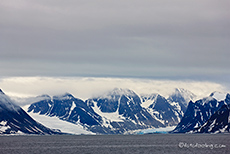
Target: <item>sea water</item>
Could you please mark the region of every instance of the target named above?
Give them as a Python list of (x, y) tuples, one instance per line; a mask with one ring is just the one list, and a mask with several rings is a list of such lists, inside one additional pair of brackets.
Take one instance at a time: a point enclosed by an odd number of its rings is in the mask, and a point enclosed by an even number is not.
[(145, 135), (64, 135), (42, 136), (0, 136), (0, 154), (111, 154), (146, 154), (159, 153), (167, 154), (198, 153), (200, 154), (217, 153), (225, 154), (230, 153), (230, 134), (147, 134)]

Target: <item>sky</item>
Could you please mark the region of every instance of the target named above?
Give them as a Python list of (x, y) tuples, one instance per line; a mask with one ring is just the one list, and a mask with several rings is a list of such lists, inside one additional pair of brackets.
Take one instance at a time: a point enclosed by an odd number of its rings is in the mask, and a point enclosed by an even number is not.
[(51, 77), (55, 78), (65, 77), (134, 78), (181, 81), (188, 80), (215, 82), (230, 87), (230, 70), (229, 66), (230, 48), (230, 0), (195, 0), (191, 1), (179, 0), (117, 0), (115, 1), (103, 0), (11, 0), (0, 0), (0, 78), (23, 77)]

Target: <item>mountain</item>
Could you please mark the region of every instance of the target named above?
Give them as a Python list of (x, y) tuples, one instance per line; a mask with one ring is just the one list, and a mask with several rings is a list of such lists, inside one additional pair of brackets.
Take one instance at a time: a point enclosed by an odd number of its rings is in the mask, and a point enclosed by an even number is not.
[(221, 99), (220, 97), (217, 101), (216, 95), (220, 96), (220, 95), (216, 93), (212, 93), (210, 96), (199, 100), (197, 100), (194, 104), (191, 100), (183, 117), (180, 122), (177, 126), (172, 132), (175, 133), (185, 133), (190, 132), (200, 127), (207, 122), (210, 117), (225, 104), (229, 104), (230, 102), (230, 95), (228, 94), (224, 96), (226, 96), (225, 100), (224, 98)]
[(179, 109), (183, 112), (181, 114), (183, 115), (185, 112), (187, 108), (188, 104), (190, 101), (195, 99), (196, 97), (196, 95), (189, 91), (185, 89), (181, 88), (175, 88), (175, 90), (167, 99), (170, 103), (172, 105), (180, 107), (182, 109)]
[[(133, 130), (171, 126), (178, 124), (183, 115), (183, 111), (181, 111), (181, 106), (178, 106), (178, 102), (170, 102), (169, 100), (158, 94), (140, 95), (129, 89), (116, 88), (96, 97), (91, 98), (84, 101), (80, 99), (76, 98), (72, 95), (68, 93), (63, 95), (55, 96), (51, 97), (47, 95), (43, 95), (36, 98), (34, 102), (29, 106), (28, 111), (30, 113), (35, 113), (51, 117), (57, 117), (62, 120), (70, 122), (74, 124), (81, 125), (85, 130), (100, 134), (123, 134)], [(185, 98), (182, 100), (186, 100)]]
[(171, 94), (170, 95), (168, 98), (169, 101), (174, 102), (179, 102), (183, 104), (183, 105), (187, 107), (190, 100), (194, 100), (196, 97), (196, 95), (189, 91), (185, 89), (181, 88), (175, 88), (175, 91)]
[(230, 105), (225, 104), (216, 112), (212, 115), (211, 116), (207, 122), (197, 129), (194, 130), (195, 133), (229, 133), (230, 131)]
[(166, 99), (166, 98), (160, 95), (155, 93), (156, 94), (145, 95), (141, 95), (142, 101), (142, 107), (146, 108), (151, 115), (156, 119), (159, 121), (160, 121), (166, 126), (170, 126), (177, 125), (180, 121), (184, 114), (186, 110), (188, 102), (191, 100), (195, 99), (196, 96), (191, 92), (187, 90), (180, 88), (176, 88), (174, 92)]
[(0, 134), (38, 134), (42, 135), (49, 134), (62, 134), (61, 132), (52, 130), (46, 127), (32, 119), (22, 108), (14, 104), (11, 99), (7, 96), (6, 96), (2, 90), (0, 90)]
[(76, 124), (80, 124), (86, 128), (87, 129), (92, 129), (92, 130), (97, 128), (97, 132), (102, 133), (107, 133), (107, 130), (100, 127), (96, 127), (96, 126), (100, 126), (102, 119), (97, 113), (95, 113), (93, 109), (86, 104), (83, 100), (76, 98), (67, 92), (66, 94), (57, 96), (53, 96), (53, 98), (49, 97), (51, 96), (45, 95), (39, 96), (39, 98), (44, 98), (44, 99), (34, 103), (29, 106), (28, 111), (29, 112), (35, 113), (39, 113), (40, 115), (44, 115), (52, 117), (57, 117), (62, 120), (70, 122)]
[(142, 104), (141, 99), (134, 91), (127, 89), (122, 89), (116, 88), (111, 91), (101, 96), (90, 99), (86, 101), (94, 110), (96, 112), (102, 117), (104, 126), (112, 128), (116, 133), (125, 133), (126, 131), (140, 129), (151, 128), (156, 127), (156, 128), (160, 127), (164, 127), (164, 124), (163, 124), (152, 117), (150, 113), (144, 108), (140, 105)]
[(166, 126), (172, 126), (178, 124), (179, 120), (180, 122), (180, 117), (182, 117), (176, 107), (172, 106), (164, 97), (158, 94), (159, 95), (156, 95), (153, 101), (149, 106), (147, 109), (149, 113), (151, 113), (152, 116), (159, 121), (160, 121)]

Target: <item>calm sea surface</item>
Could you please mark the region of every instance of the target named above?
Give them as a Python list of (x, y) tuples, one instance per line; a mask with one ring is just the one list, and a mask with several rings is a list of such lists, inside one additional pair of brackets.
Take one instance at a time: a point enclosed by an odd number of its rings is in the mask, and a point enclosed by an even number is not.
[(225, 154), (230, 153), (230, 134), (216, 134), (214, 135), (196, 134), (149, 134), (147, 135), (97, 135), (93, 136), (89, 135), (68, 135), (46, 136), (0, 136), (0, 154), (56, 154), (99, 154), (105, 154), (109, 153), (116, 154), (142, 154), (161, 153), (180, 154), (197, 153), (202, 154), (216, 153)]

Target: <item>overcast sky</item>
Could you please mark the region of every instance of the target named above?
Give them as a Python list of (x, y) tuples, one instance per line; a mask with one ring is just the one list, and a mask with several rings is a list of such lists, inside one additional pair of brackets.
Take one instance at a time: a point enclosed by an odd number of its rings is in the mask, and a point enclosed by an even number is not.
[(182, 0), (93, 0), (0, 0), (0, 77), (27, 76), (49, 76), (53, 77), (64, 76), (118, 77), (151, 78), (206, 80), (230, 83), (230, 65), (229, 61), (230, 53), (230, 0), (193, 0), (190, 1)]

